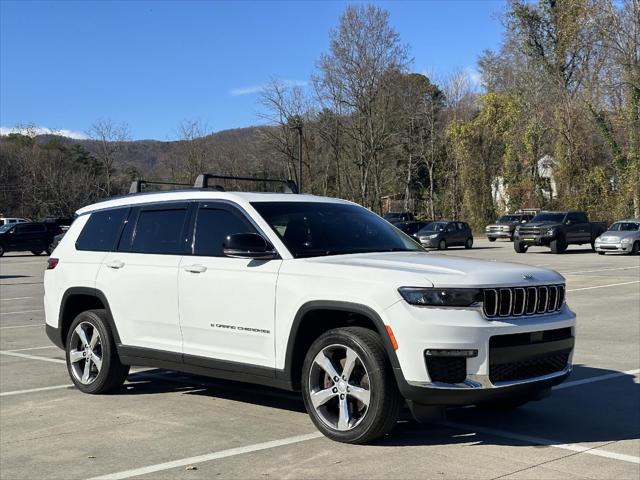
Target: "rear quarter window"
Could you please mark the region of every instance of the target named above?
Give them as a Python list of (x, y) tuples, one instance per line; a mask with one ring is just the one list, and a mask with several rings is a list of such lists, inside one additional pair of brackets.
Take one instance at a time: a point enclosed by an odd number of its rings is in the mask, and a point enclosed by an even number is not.
[(117, 240), (123, 223), (128, 213), (129, 208), (121, 208), (119, 209), (107, 210), (92, 213), (87, 221), (76, 242), (76, 249), (84, 251), (111, 251), (114, 247)]

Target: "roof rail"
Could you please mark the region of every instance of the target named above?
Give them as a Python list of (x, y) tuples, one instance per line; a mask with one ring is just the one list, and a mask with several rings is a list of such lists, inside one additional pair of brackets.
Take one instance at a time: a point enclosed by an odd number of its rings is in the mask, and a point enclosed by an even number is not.
[(197, 177), (194, 188), (206, 189), (209, 188), (215, 188), (219, 190), (224, 190), (220, 185), (209, 185), (209, 180), (217, 179), (224, 180), (250, 181), (257, 182), (264, 182), (279, 183), (284, 185), (285, 193), (299, 194), (299, 189), (296, 183), (292, 180), (275, 179), (251, 177), (242, 177), (218, 175), (206, 174), (202, 174)]
[(129, 191), (130, 194), (142, 192), (144, 188), (148, 185), (163, 185), (178, 186), (182, 186), (191, 187), (191, 184), (179, 183), (174, 182), (154, 181), (150, 181), (139, 179), (132, 182)]

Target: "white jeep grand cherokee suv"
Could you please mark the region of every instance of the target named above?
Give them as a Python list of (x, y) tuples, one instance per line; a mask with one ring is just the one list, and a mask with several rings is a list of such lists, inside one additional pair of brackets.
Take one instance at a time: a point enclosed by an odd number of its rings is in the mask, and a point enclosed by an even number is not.
[(541, 397), (570, 374), (576, 316), (565, 303), (564, 277), (548, 269), (431, 254), (379, 216), (351, 202), (307, 195), (221, 192), (206, 190), (147, 193), (116, 198), (79, 209), (78, 216), (50, 258), (45, 280), (46, 333), (55, 344), (65, 349), (69, 374), (80, 391), (97, 394), (112, 391), (124, 383), (131, 365), (158, 367), (300, 391), (313, 422), (329, 439), (358, 444), (383, 435), (393, 427), (405, 400), (417, 418), (424, 418), (449, 406), (475, 405), (508, 409)]

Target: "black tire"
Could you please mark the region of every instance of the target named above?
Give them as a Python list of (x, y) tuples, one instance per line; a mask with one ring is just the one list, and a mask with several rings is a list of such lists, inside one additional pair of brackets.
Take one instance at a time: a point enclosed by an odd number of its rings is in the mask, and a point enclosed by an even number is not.
[(488, 237), (489, 242), (495, 242), (496, 240), (496, 238), (494, 237)]
[(473, 239), (474, 238), (470, 237), (466, 240), (465, 245), (465, 249), (471, 249), (473, 246)]
[(638, 254), (640, 251), (640, 241), (635, 241), (637, 242), (634, 242), (631, 252), (630, 251), (631, 255), (638, 255)]
[[(109, 326), (106, 310), (101, 309), (83, 311), (75, 318), (70, 327), (65, 343), (66, 361), (69, 374), (75, 386), (84, 393), (97, 394), (109, 393), (122, 385), (126, 379), (129, 372), (129, 366), (121, 364)], [(93, 354), (98, 355), (101, 360), (101, 365), (94, 377), (89, 383), (84, 383), (76, 377), (70, 357), (72, 351), (80, 351), (75, 344), (78, 338), (76, 330), (81, 324), (84, 324), (83, 331), (92, 335), (97, 331), (100, 340), (99, 351), (94, 350)], [(86, 365), (87, 360), (82, 359), (77, 362), (80, 369), (80, 362)], [(93, 366), (89, 365), (89, 371), (97, 368), (94, 362)], [(85, 330), (87, 326), (93, 329), (90, 333)]]
[(447, 248), (447, 244), (445, 240), (443, 239), (439, 241), (437, 249), (440, 250), (446, 250)]
[(551, 252), (555, 254), (560, 254), (564, 252), (567, 248), (566, 240), (562, 237), (557, 237), (557, 238), (550, 242), (550, 244)]
[(595, 246), (595, 242), (593, 240), (590, 244), (592, 251), (595, 252), (596, 250)]
[[(324, 435), (333, 440), (345, 443), (358, 444), (369, 442), (384, 435), (394, 427), (403, 404), (382, 340), (376, 332), (362, 327), (345, 327), (328, 331), (319, 337), (308, 350), (303, 364), (301, 385), (305, 406), (314, 424)], [(369, 405), (357, 420), (354, 426), (349, 426), (347, 430), (339, 430), (339, 420), (332, 427), (322, 415), (330, 415), (332, 410), (337, 412), (341, 396), (345, 399), (350, 422), (357, 407), (363, 407), (347, 394), (343, 396), (337, 388), (332, 389), (335, 394), (316, 409), (311, 401), (312, 384), (317, 383), (318, 375), (326, 375), (326, 371), (319, 368), (315, 360), (318, 355), (331, 349), (339, 350), (342, 348), (349, 349), (357, 354), (360, 365), (360, 378), (364, 378), (362, 371), (366, 373), (369, 395)], [(352, 380), (347, 377), (350, 383), (326, 381), (322, 389), (326, 388), (350, 386)], [(337, 373), (341, 375), (342, 364), (331, 361), (335, 366)], [(324, 414), (319, 409), (327, 409)], [(353, 403), (348, 404), (349, 397)]]
[(596, 252), (600, 255), (605, 255), (605, 252)]
[(42, 254), (44, 252), (41, 250), (33, 250), (30, 252), (34, 255), (38, 256)]
[(51, 244), (48, 246), (47, 246), (45, 250), (46, 250), (47, 255), (49, 255), (50, 256), (53, 251), (55, 247)]
[(2, 257), (4, 255), (5, 251), (4, 247), (0, 244), (0, 257)]
[(515, 252), (520, 253), (526, 253), (528, 249), (528, 246), (523, 244), (522, 243), (518, 241), (514, 241), (514, 248)]

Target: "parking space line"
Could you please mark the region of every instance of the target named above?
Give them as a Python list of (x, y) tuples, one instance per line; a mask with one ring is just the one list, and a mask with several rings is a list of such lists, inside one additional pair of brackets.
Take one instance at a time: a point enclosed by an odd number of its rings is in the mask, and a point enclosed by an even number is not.
[(185, 458), (167, 462), (105, 475), (91, 478), (90, 480), (114, 480), (127, 479), (133, 477), (200, 463), (274, 448), (303, 442), (323, 437), (320, 432), (315, 432), (309, 434), (299, 435), (272, 441), (234, 448), (197, 456)]
[(569, 388), (590, 383), (612, 379), (625, 376), (636, 375), (640, 373), (640, 369), (639, 369), (622, 372), (618, 372), (597, 376), (587, 378), (573, 381), (565, 382), (552, 388), (554, 390)]
[(39, 327), (43, 327), (46, 325), (43, 323), (39, 324), (34, 324), (20, 325), (8, 326), (4, 326), (0, 327), (0, 329), (7, 329), (26, 328)]
[(5, 352), (17, 352), (35, 350), (47, 349), (56, 348), (60, 348), (55, 345), (51, 344), (51, 345), (36, 347), (32, 347), (16, 349), (5, 350)]
[(36, 297), (32, 297), (28, 296), (29, 297), (20, 297), (8, 298), (0, 299), (0, 301), (4, 302), (7, 301), (14, 301), (16, 300), (31, 299)]
[(582, 453), (623, 461), (631, 463), (640, 464), (640, 457), (613, 452), (605, 450), (598, 450), (598, 447), (585, 447), (574, 444), (563, 444), (554, 440), (520, 434), (468, 424), (447, 421), (440, 424), (453, 428), (472, 431), (489, 435), (516, 440), (536, 445), (542, 445)]
[(59, 385), (44, 387), (14, 391), (4, 392), (0, 392), (0, 397), (11, 396), (15, 395), (33, 393), (51, 390), (61, 389), (65, 388), (69, 388), (75, 386), (70, 383), (68, 384)]
[(587, 290), (602, 288), (617, 286), (633, 284), (638, 283), (640, 283), (640, 280), (636, 280), (632, 281), (619, 283), (602, 285), (589, 287), (578, 288), (572, 289), (568, 289), (567, 292), (569, 292)]
[(13, 312), (1, 312), (0, 315), (22, 314), (27, 313), (43, 312), (45, 310), (41, 309), (38, 309), (34, 310), (17, 311)]
[(3, 355), (18, 357), (33, 360), (37, 360), (49, 362), (53, 363), (57, 363), (66, 364), (65, 360), (46, 357), (38, 356), (31, 355), (17, 352), (9, 351), (3, 351), (0, 351), (0, 354)]
[(578, 271), (570, 272), (565, 272), (567, 273), (559, 272), (564, 275), (575, 274), (587, 273), (591, 273), (603, 271), (616, 271), (621, 270), (640, 269), (640, 266), (633, 266), (631, 267), (607, 268), (591, 270)]

